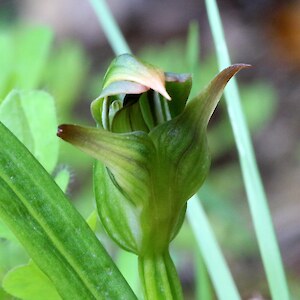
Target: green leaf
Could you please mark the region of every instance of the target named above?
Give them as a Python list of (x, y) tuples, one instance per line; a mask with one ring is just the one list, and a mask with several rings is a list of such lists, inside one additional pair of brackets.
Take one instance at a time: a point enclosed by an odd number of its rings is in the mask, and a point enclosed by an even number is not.
[(15, 237), (6, 225), (0, 220), (0, 239), (15, 240)]
[(29, 89), (36, 88), (41, 79), (42, 71), (47, 61), (47, 57), (49, 52), (53, 36), (51, 29), (40, 27), (34, 27), (32, 28), (27, 28), (26, 30), (22, 30), (17, 37), (16, 41), (17, 45), (15, 47), (15, 66), (16, 79), (15, 86), (25, 89)]
[(54, 101), (50, 95), (42, 91), (20, 91), (14, 90), (7, 96), (0, 106), (0, 121), (13, 132), (18, 138), (33, 154), (50, 174), (56, 165), (58, 157), (59, 146), (58, 141), (55, 135), (57, 124)]
[(17, 267), (12, 270), (8, 272), (3, 280), (3, 287), (6, 292), (14, 296), (23, 300), (40, 300), (42, 296), (43, 300), (60, 300), (62, 299), (59, 295), (54, 285), (44, 273), (31, 261), (26, 265)]
[(50, 279), (63, 299), (137, 299), (130, 288), (94, 234), (80, 215), (70, 203), (61, 190), (54, 182), (49, 175), (19, 141), (0, 122), (0, 217), (13, 232), (23, 245), (36, 264)]
[(90, 63), (84, 50), (80, 43), (70, 42), (64, 42), (52, 52), (43, 71), (43, 85), (47, 86), (47, 89), (53, 96), (56, 102), (57, 111), (59, 112), (59, 118), (62, 120), (71, 119), (70, 114), (74, 105), (74, 101), (79, 100), (81, 96), (83, 87), (86, 88), (89, 67)]
[(13, 36), (10, 31), (6, 31), (4, 30), (0, 32), (0, 67), (1, 65), (0, 80), (1, 83), (0, 88), (0, 103), (4, 98), (6, 94), (10, 91), (13, 85), (13, 77), (14, 53)]
[(0, 102), (11, 89), (14, 88), (26, 89), (37, 88), (41, 80), (42, 71), (46, 63), (52, 40), (53, 34), (49, 29), (42, 27), (25, 28), (24, 27), (11, 30), (13, 29), (4, 29), (0, 34), (0, 66), (1, 64), (0, 80), (1, 84), (0, 89)]

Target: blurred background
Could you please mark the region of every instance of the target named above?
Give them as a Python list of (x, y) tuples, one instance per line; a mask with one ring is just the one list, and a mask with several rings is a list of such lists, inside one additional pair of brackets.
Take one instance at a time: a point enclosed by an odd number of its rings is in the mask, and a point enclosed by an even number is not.
[[(219, 2), (226, 37), (233, 63), (249, 63), (254, 67), (238, 74), (243, 105), (251, 131), (258, 162), (265, 186), (283, 258), (294, 299), (300, 299), (300, 113), (300, 1), (276, 0), (224, 0)], [(114, 55), (88, 1), (78, 0), (0, 0), (0, 100), (13, 88), (43, 88), (55, 97), (59, 123), (78, 123), (88, 125), (93, 124), (89, 109), (90, 102), (100, 94), (102, 77)], [(270, 299), (250, 216), (238, 162), (238, 158), (225, 106), (223, 102), (218, 108), (209, 127), (209, 142), (213, 157), (211, 174), (201, 192), (201, 198), (244, 299)], [(168, 71), (179, 72), (188, 72), (192, 69), (186, 51), (190, 22), (199, 27), (199, 66), (193, 69), (193, 94), (200, 90), (217, 72), (217, 61), (203, 1), (189, 0), (185, 1), (175, 0), (107, 0), (109, 5), (121, 28), (133, 52), (138, 56)], [(68, 190), (68, 194), (83, 216), (87, 217), (94, 207), (91, 178), (93, 161), (74, 148), (61, 143), (61, 155), (58, 169), (67, 168), (71, 174), (71, 181)], [(194, 281), (197, 276), (194, 254), (195, 243), (186, 223), (173, 244), (174, 254), (184, 287), (186, 299), (197, 299)], [(0, 243), (0, 280), (8, 269), (27, 260), (26, 256), (18, 247), (3, 239)], [(114, 254), (116, 250), (99, 228), (99, 234)], [(11, 69), (21, 67), (25, 70), (19, 78)], [(9, 79), (2, 74), (11, 72)]]

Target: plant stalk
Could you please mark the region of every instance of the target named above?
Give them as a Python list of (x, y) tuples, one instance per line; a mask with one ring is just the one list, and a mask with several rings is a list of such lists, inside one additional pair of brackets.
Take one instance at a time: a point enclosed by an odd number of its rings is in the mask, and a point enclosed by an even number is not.
[[(242, 171), (252, 217), (259, 246), (259, 247), (273, 300), (289, 300), (289, 293), (283, 265), (278, 245), (275, 234), (266, 196), (258, 168), (249, 132), (242, 109), (236, 80), (233, 78), (228, 84), (224, 92), (229, 116), (238, 150), (240, 161)], [(230, 65), (230, 58), (225, 39), (221, 20), (217, 4), (215, 0), (205, 0), (210, 25), (216, 49), (220, 70)]]
[(139, 273), (143, 289), (144, 297), (145, 300), (182, 300), (183, 298), (182, 290), (180, 281), (175, 267), (171, 258), (168, 250), (161, 254), (156, 254), (148, 255), (143, 257), (139, 257), (138, 261), (139, 267)]
[(110, 10), (105, 1), (106, 0), (89, 0), (97, 16), (103, 30), (112, 48), (116, 55), (127, 53), (132, 53), (118, 26), (113, 16), (112, 15)]

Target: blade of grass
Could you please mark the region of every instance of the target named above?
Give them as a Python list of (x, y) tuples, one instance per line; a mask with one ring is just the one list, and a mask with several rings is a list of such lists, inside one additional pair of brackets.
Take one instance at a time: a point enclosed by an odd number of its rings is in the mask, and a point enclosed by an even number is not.
[(223, 300), (230, 299), (232, 300), (241, 299), (224, 258), (222, 254), (213, 232), (199, 199), (197, 195), (194, 195), (189, 201), (187, 212), (187, 216), (190, 224), (195, 236), (198, 245), (206, 265), (209, 274), (215, 289), (218, 299)]
[(100, 23), (109, 42), (112, 48), (116, 55), (127, 53), (131, 53), (130, 49), (125, 40), (113, 16), (112, 15), (110, 10), (105, 1), (106, 0), (89, 0), (97, 16)]
[[(253, 148), (248, 129), (242, 109), (236, 80), (234, 78), (227, 86), (225, 90), (225, 96), (231, 124), (234, 132), (235, 139), (239, 154), (240, 162), (252, 217), (259, 246), (259, 247), (273, 300), (282, 300), (289, 299), (289, 295), (288, 288), (281, 257), (274, 230), (265, 192), (258, 169)], [(215, 0), (205, 0), (208, 17), (216, 49), (220, 71), (231, 64), (225, 39), (221, 20), (217, 4)]]
[[(208, 241), (211, 241), (210, 245), (212, 248), (205, 256), (203, 255), (206, 265), (216, 260), (211, 254), (217, 255), (217, 260), (220, 264), (215, 264), (210, 266), (210, 275), (214, 275), (213, 283), (217, 294), (220, 295), (220, 299), (230, 299), (234, 300), (236, 299), (240, 299), (237, 289), (231, 276), (230, 272), (228, 268), (217, 243), (213, 232), (207, 220), (204, 212), (198, 209), (193, 214), (192, 212), (190, 217), (188, 212), (189, 219), (191, 223), (196, 224), (199, 222), (206, 225), (206, 232)], [(106, 26), (105, 33), (116, 55), (122, 53), (127, 52), (129, 48), (124, 39), (122, 35), (120, 30), (117, 28), (118, 35), (113, 35), (113, 33), (116, 29), (115, 26), (117, 26), (116, 22), (114, 21), (111, 13), (106, 14), (108, 8), (106, 5), (106, 10), (101, 10), (101, 5), (103, 5), (104, 0), (89, 0), (95, 4), (93, 6), (96, 12), (101, 25), (108, 18), (113, 19), (109, 21), (113, 25), (112, 27)], [(195, 224), (195, 227), (192, 226), (195, 236), (197, 236), (199, 232), (203, 232), (202, 228), (198, 229)], [(230, 298), (223, 297), (224, 289), (226, 290)], [(215, 265), (218, 272), (212, 271)], [(224, 281), (226, 284), (225, 289), (223, 285)], [(194, 31), (197, 29), (194, 25), (193, 29)], [(111, 39), (116, 39), (112, 42)], [(222, 283), (223, 284), (218, 284), (218, 282)], [(199, 243), (199, 248), (201, 248)]]
[[(198, 245), (200, 258), (198, 257), (198, 267), (202, 272), (201, 274), (197, 274), (200, 281), (196, 281), (198, 292), (197, 299), (208, 299), (212, 298), (212, 291), (208, 290), (210, 285), (208, 281), (210, 276), (216, 292), (220, 299), (240, 299), (238, 291), (227, 264), (222, 254), (208, 220), (200, 202), (199, 196), (195, 195), (194, 200), (190, 198), (187, 212), (187, 216)], [(191, 23), (189, 28), (187, 46), (186, 51), (187, 59), (189, 62), (189, 71), (193, 74), (197, 64), (199, 64), (200, 51), (198, 45), (200, 44), (199, 39), (199, 29), (196, 23)], [(220, 268), (221, 272), (215, 272)], [(225, 293), (223, 286), (226, 287)]]
[(195, 267), (196, 295), (196, 299), (201, 300), (211, 300), (215, 299), (212, 286), (205, 262), (204, 261), (202, 257), (202, 255), (197, 247), (194, 251), (195, 255), (195, 259), (196, 261)]
[(191, 73), (194, 73), (195, 69), (199, 66), (200, 51), (199, 42), (199, 26), (197, 21), (192, 21), (189, 26), (188, 34), (187, 38), (186, 47), (186, 59)]

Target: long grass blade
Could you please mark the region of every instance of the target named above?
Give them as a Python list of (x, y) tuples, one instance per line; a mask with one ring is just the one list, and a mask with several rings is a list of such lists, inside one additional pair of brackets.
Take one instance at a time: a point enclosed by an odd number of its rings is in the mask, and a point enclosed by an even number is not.
[(110, 10), (105, 1), (106, 0), (89, 0), (96, 14), (101, 25), (108, 40), (116, 55), (127, 53), (131, 53), (130, 49), (123, 36), (119, 28), (117, 23), (112, 15)]
[(213, 284), (219, 300), (228, 300), (226, 299), (236, 300), (241, 299), (224, 258), (215, 237), (211, 227), (202, 206), (198, 196), (194, 195), (189, 201), (187, 212), (187, 217), (193, 231), (204, 261)]
[[(259, 247), (273, 300), (284, 300), (289, 299), (289, 295), (288, 288), (281, 257), (272, 222), (266, 196), (257, 165), (255, 156), (248, 129), (241, 106), (237, 84), (235, 78), (228, 83), (225, 92), (225, 97), (231, 124), (233, 129), (235, 139), (239, 154), (240, 162), (252, 217), (259, 246)], [(231, 64), (225, 39), (221, 20), (217, 4), (215, 0), (205, 0), (210, 25), (216, 49), (220, 71)]]

